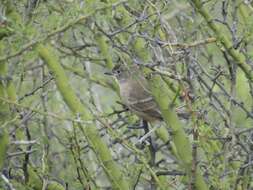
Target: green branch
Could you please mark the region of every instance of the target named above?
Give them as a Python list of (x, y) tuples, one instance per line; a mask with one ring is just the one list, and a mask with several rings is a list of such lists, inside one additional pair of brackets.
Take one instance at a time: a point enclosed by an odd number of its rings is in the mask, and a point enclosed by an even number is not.
[[(53, 73), (57, 87), (62, 96), (64, 101), (73, 113), (74, 115), (79, 116), (84, 120), (88, 120), (89, 121), (94, 119), (91, 113), (80, 101), (75, 94), (68, 81), (69, 81), (65, 74), (64, 70), (59, 62), (58, 57), (54, 55), (52, 46), (45, 46), (40, 43), (37, 47), (37, 51), (48, 67), (51, 72)], [(129, 189), (129, 185), (119, 166), (114, 162), (109, 149), (106, 144), (101, 138), (95, 125), (92, 121), (91, 123), (84, 126), (78, 125), (83, 132), (88, 142), (92, 148), (101, 164), (104, 170), (111, 182), (114, 189), (127, 190)]]
[(218, 42), (220, 42), (227, 51), (229, 55), (233, 58), (237, 65), (242, 69), (246, 76), (250, 81), (253, 81), (253, 75), (251, 67), (245, 62), (245, 56), (237, 50), (234, 48), (232, 43), (228, 38), (220, 29), (216, 23), (215, 24), (214, 20), (208, 12), (203, 6), (203, 3), (199, 0), (190, 0), (196, 9), (203, 17), (206, 21), (208, 25), (212, 30), (216, 36)]
[[(159, 107), (162, 114), (163, 118), (167, 125), (167, 127), (171, 130), (172, 128), (172, 140), (176, 147), (177, 153), (181, 167), (185, 169), (188, 178), (188, 182), (191, 183), (190, 180), (192, 177), (192, 149), (191, 143), (183, 129), (183, 126), (178, 118), (177, 114), (176, 113), (171, 107), (172, 100), (169, 98), (171, 93), (167, 86), (167, 84), (162, 80), (160, 76), (156, 75), (151, 78), (150, 83), (152, 95), (153, 95)], [(206, 190), (208, 189), (207, 184), (206, 184), (199, 168), (197, 166), (196, 173), (194, 184), (197, 190)]]

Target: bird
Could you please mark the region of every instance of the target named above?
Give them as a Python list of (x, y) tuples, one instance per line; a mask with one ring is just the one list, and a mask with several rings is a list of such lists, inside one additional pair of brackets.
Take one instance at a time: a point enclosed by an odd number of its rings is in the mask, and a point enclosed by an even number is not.
[(119, 85), (120, 94), (122, 101), (122, 103), (126, 105), (130, 110), (142, 119), (148, 122), (161, 121), (163, 120), (162, 115), (157, 104), (154, 99), (152, 95), (149, 87), (148, 82), (141, 71), (140, 66), (135, 64), (129, 65), (121, 64), (117, 64), (112, 70), (110, 74), (114, 76), (117, 81)]

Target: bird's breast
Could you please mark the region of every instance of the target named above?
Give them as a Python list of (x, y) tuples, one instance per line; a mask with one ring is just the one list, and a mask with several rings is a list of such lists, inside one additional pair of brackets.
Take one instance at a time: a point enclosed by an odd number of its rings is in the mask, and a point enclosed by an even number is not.
[(130, 82), (125, 81), (127, 82), (121, 82), (120, 85), (120, 95), (122, 99), (123, 103), (126, 103), (127, 104), (129, 100), (131, 89), (132, 91), (132, 86), (128, 83)]

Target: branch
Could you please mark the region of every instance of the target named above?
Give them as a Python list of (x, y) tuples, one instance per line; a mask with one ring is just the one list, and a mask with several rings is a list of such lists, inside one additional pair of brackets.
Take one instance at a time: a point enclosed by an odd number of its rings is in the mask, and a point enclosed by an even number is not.
[(170, 46), (173, 47), (186, 48), (184, 49), (191, 48), (198, 46), (203, 45), (210, 43), (213, 43), (217, 41), (217, 39), (213, 37), (211, 37), (203, 40), (202, 40), (190, 43), (174, 43), (168, 42), (164, 43), (160, 42), (162, 43), (162, 47)]
[[(151, 88), (151, 92), (160, 109), (161, 112), (164, 120), (168, 129), (172, 130), (172, 140), (176, 147), (177, 152), (178, 154), (178, 158), (181, 164), (181, 165), (185, 170), (187, 174), (188, 180), (191, 179), (192, 172), (191, 171), (193, 157), (192, 156), (192, 150), (191, 143), (188, 137), (183, 128), (183, 124), (180, 121), (176, 113), (171, 106), (171, 102), (170, 98), (171, 92), (168, 88), (166, 83), (163, 81), (161, 77), (157, 75), (152, 75), (151, 78), (149, 82)], [(199, 168), (198, 166), (196, 169), (196, 175), (195, 184), (194, 184), (197, 190), (207, 190), (208, 186), (205, 181), (203, 177)]]
[[(81, 119), (85, 120), (89, 120), (89, 121), (94, 119), (92, 114), (89, 109), (84, 106), (80, 101), (73, 90), (71, 86), (63, 68), (59, 62), (59, 58), (53, 54), (53, 49), (50, 45), (46, 46), (39, 44), (36, 49), (40, 56), (44, 61), (48, 68), (52, 73), (55, 78), (56, 85), (63, 98), (64, 101), (67, 105), (74, 115), (79, 115)], [(97, 158), (100, 162), (104, 170), (112, 184), (113, 189), (125, 190), (129, 190), (129, 185), (122, 172), (120, 166), (115, 163), (113, 159), (109, 149), (105, 142), (102, 140), (96, 127), (94, 122), (84, 126), (79, 124), (78, 126), (81, 130), (86, 138), (89, 144), (92, 148)]]
[(42, 43), (52, 37), (60, 33), (64, 32), (75, 25), (85, 20), (89, 17), (91, 16), (98, 11), (103, 10), (110, 7), (114, 7), (121, 3), (125, 2), (123, 1), (121, 1), (116, 4), (110, 4), (106, 5), (103, 7), (98, 8), (94, 10), (90, 13), (86, 15), (83, 15), (75, 19), (70, 21), (66, 24), (53, 31), (49, 33), (44, 37), (42, 37), (39, 39), (30, 41), (30, 42), (24, 45), (21, 49), (6, 56), (0, 57), (0, 64), (9, 59), (20, 55), (24, 52), (30, 49), (36, 45), (40, 43)]
[(240, 67), (246, 76), (250, 81), (253, 81), (253, 75), (251, 67), (245, 62), (245, 58), (246, 59), (244, 55), (234, 48), (232, 43), (228, 38), (220, 29), (216, 23), (215, 24), (214, 20), (209, 13), (203, 6), (203, 3), (199, 0), (188, 0), (193, 4), (196, 9), (202, 16), (206, 20), (207, 24), (212, 31), (213, 31), (216, 36), (217, 40), (217, 42), (221, 43), (228, 53), (234, 60), (236, 64)]

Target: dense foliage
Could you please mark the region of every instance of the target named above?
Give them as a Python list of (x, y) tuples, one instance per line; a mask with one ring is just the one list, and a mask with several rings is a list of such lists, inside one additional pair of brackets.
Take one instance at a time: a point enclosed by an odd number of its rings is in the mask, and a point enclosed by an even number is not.
[[(198, 189), (244, 190), (253, 188), (252, 178), (253, 120), (252, 104), (253, 86), (253, 53), (253, 5), (251, 0), (166, 0), (162, 1), (146, 0), (0, 0), (0, 183), (0, 189), (14, 190), (31, 189), (42, 190), (117, 189), (127, 190), (134, 189)], [(149, 83), (150, 91), (158, 105), (163, 117), (163, 122), (147, 123), (132, 113), (121, 103), (117, 81), (103, 73), (110, 71), (116, 64), (138, 64)], [(183, 118), (177, 116), (178, 110), (182, 110), (188, 116)]]

